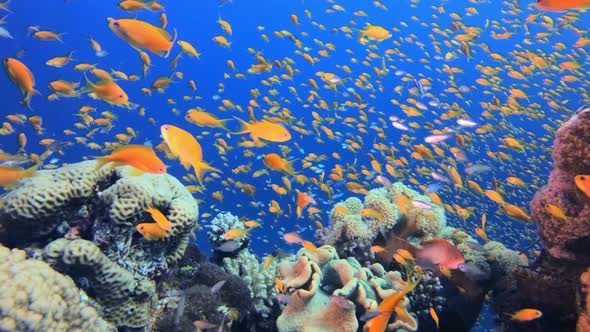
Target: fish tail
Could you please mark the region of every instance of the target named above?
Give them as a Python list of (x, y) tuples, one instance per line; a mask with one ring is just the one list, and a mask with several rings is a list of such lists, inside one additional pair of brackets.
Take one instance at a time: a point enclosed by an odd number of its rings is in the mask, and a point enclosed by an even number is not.
[(24, 170), (25, 177), (30, 177), (36, 174), (37, 169), (41, 166), (41, 163), (38, 163)]
[(251, 125), (247, 122), (237, 117), (234, 117), (235, 119), (239, 121), (242, 126), (242, 127), (239, 132), (234, 132), (234, 134), (238, 134), (251, 133)]
[[(61, 39), (62, 37), (62, 35), (66, 34), (64, 33), (66, 32), (57, 34), (56, 40), (63, 44), (64, 44), (63, 40)], [(73, 52), (72, 50), (71, 54)]]
[(35, 94), (40, 94), (40, 92), (34, 89), (33, 89), (30, 91), (26, 92), (25, 97), (21, 100), (21, 104), (25, 105), (25, 106), (31, 110), (32, 110), (31, 103), (30, 105), (31, 99), (31, 97)]
[(193, 165), (194, 171), (195, 171), (195, 175), (200, 185), (203, 186), (202, 179), (204, 175), (208, 172), (218, 172), (222, 173), (222, 171), (218, 169), (211, 166), (205, 162), (201, 161)]
[(110, 158), (107, 157), (109, 156), (104, 156), (106, 157), (98, 157), (95, 159), (96, 165), (94, 171), (98, 170), (101, 168), (106, 164), (110, 162)]
[(225, 129), (223, 130), (229, 131), (229, 130), (226, 125), (227, 122), (231, 120), (232, 119), (223, 119), (221, 120), (220, 121), (220, 128)]
[(289, 162), (288, 160), (285, 166), (285, 173), (287, 173), (287, 174), (295, 177), (297, 174), (294, 169), (293, 166), (294, 161), (297, 161), (295, 160), (290, 160)]
[(104, 57), (108, 55), (109, 53), (105, 50), (99, 50), (101, 51), (97, 51), (96, 54), (97, 57)]
[(173, 38), (170, 45), (171, 45), (169, 50), (165, 53), (164, 58), (168, 58), (171, 53), (171, 51), (173, 47), (176, 42), (178, 36), (176, 28), (174, 28), (174, 33)]
[(11, 2), (11, 0), (8, 0), (0, 4), (0, 9), (2, 9), (12, 14), (14, 13), (8, 8), (8, 6)]

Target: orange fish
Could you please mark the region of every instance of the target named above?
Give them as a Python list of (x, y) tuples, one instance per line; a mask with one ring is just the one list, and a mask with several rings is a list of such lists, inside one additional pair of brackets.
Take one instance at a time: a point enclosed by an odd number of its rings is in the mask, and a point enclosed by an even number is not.
[(161, 239), (165, 237), (167, 233), (166, 230), (162, 229), (157, 223), (141, 223), (136, 226), (136, 230), (143, 235), (145, 239), (149, 241)]
[(233, 228), (224, 233), (224, 239), (229, 240), (239, 240), (245, 237), (252, 228), (247, 229), (239, 228)]
[(293, 168), (293, 160), (289, 161), (285, 160), (275, 153), (269, 153), (271, 154), (264, 155), (262, 159), (264, 164), (269, 168), (292, 176), (297, 176)]
[(275, 142), (285, 142), (291, 140), (291, 135), (289, 131), (284, 127), (278, 123), (274, 123), (267, 121), (261, 121), (250, 123), (244, 121), (238, 118), (235, 118), (241, 123), (243, 127), (241, 131), (236, 133), (239, 134), (249, 133), (252, 140), (256, 141), (260, 138), (268, 141)]
[(590, 175), (576, 175), (574, 178), (575, 183), (578, 189), (582, 191), (589, 199), (590, 197)]
[(542, 312), (540, 310), (527, 308), (528, 309), (523, 309), (519, 310), (513, 314), (510, 315), (510, 316), (512, 320), (523, 321), (530, 321), (541, 317), (542, 316)]
[(217, 128), (221, 128), (227, 130), (226, 125), (225, 125), (228, 119), (220, 119), (212, 114), (196, 109), (189, 109), (186, 114), (185, 119), (189, 122), (194, 124), (198, 126), (212, 127)]
[(188, 132), (180, 128), (167, 124), (161, 126), (161, 134), (173, 155), (178, 156), (180, 162), (186, 170), (191, 166), (193, 167), (198, 182), (202, 185), (202, 177), (207, 172), (221, 172), (221, 171), (208, 165), (203, 159), (201, 146), (195, 138)]
[(31, 177), (35, 175), (38, 165), (25, 169), (16, 167), (6, 166), (0, 166), (0, 186), (5, 187), (10, 187), (19, 181), (25, 178)]
[(4, 61), (4, 66), (8, 76), (18, 87), (23, 94), (25, 95), (21, 103), (26, 106), (30, 109), (30, 100), (33, 94), (39, 94), (39, 92), (34, 89), (35, 81), (33, 75), (29, 69), (23, 63), (16, 59), (12, 58), (6, 58)]
[(377, 310), (381, 313), (367, 322), (365, 326), (368, 326), (368, 332), (385, 332), (390, 319), (391, 315), (395, 308), (405, 295), (413, 290), (417, 286), (420, 281), (420, 278), (418, 278), (414, 281), (408, 280), (405, 286), (401, 291), (397, 292), (386, 298), (380, 303)]
[(556, 12), (565, 11), (571, 9), (581, 9), (590, 7), (590, 0), (537, 0), (536, 7), (541, 10)]
[(286, 242), (292, 244), (297, 243), (299, 244), (303, 242), (302, 238), (296, 233), (292, 232), (288, 233), (285, 233), (283, 237)]
[(160, 160), (151, 147), (140, 145), (126, 145), (117, 149), (107, 156), (99, 157), (96, 160), (96, 170), (108, 163), (113, 162), (120, 165), (128, 165), (133, 167), (137, 170), (134, 174), (140, 175), (142, 172), (158, 174), (162, 174), (166, 173), (166, 165)]
[(170, 222), (162, 212), (156, 208), (148, 208), (146, 211), (150, 213), (151, 217), (155, 220), (158, 226), (167, 231), (171, 230), (172, 226)]
[(118, 85), (114, 81), (109, 79), (105, 79), (100, 81), (96, 83), (92, 83), (87, 77), (86, 79), (87, 86), (85, 90), (89, 92), (89, 96), (94, 99), (99, 99), (104, 101), (111, 105), (114, 105), (124, 107), (131, 109), (136, 107), (137, 105), (129, 101), (127, 93)]
[(297, 203), (297, 214), (298, 218), (301, 217), (302, 212), (304, 208), (308, 206), (310, 204), (317, 204), (314, 198), (302, 192), (298, 192), (297, 200), (296, 205)]
[(175, 42), (177, 37), (176, 30), (174, 32), (174, 37), (171, 37), (167, 31), (143, 21), (134, 19), (114, 19), (110, 17), (107, 19), (109, 27), (116, 35), (128, 43), (139, 52), (143, 49), (147, 49), (152, 52), (164, 57), (168, 57)]

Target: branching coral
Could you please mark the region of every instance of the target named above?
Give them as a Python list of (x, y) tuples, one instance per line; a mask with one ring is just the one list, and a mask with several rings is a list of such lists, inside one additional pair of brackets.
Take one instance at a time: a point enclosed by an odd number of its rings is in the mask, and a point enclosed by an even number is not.
[(62, 275), (55, 271), (47, 264), (38, 260), (25, 260), (26, 256), (24, 251), (13, 249), (12, 251), (0, 245), (0, 294), (2, 294), (0, 301), (0, 330), (5, 331), (98, 331), (117, 331), (114, 327), (105, 322), (94, 308), (82, 300), (80, 291), (69, 277)]
[(248, 245), (250, 235), (248, 234), (238, 240), (228, 240), (224, 238), (224, 234), (231, 229), (244, 229), (246, 228), (244, 224), (240, 219), (229, 212), (219, 213), (211, 222), (211, 223), (205, 226), (209, 230), (207, 234), (210, 243), (216, 248), (221, 248), (229, 242), (236, 242), (230, 247), (234, 247), (234, 250), (221, 250), (231, 252), (236, 251)]
[(274, 288), (274, 282), (276, 262), (274, 262), (265, 266), (259, 262), (258, 258), (246, 249), (240, 251), (236, 258), (224, 258), (223, 262), (223, 266), (226, 271), (240, 277), (244, 280), (251, 292), (251, 296), (254, 300), (255, 311), (264, 317), (270, 313), (273, 299), (276, 295)]

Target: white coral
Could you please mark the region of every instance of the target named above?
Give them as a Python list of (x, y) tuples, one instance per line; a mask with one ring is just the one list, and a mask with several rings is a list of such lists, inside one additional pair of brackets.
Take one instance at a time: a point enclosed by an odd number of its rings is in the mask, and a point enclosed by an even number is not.
[(261, 264), (256, 256), (245, 249), (240, 252), (236, 258), (223, 258), (223, 267), (228, 272), (240, 276), (248, 285), (250, 289), (253, 300), (254, 298), (255, 310), (265, 318), (270, 313), (272, 305), (272, 300), (276, 295), (274, 284), (275, 272), (277, 263), (273, 262), (265, 266)]

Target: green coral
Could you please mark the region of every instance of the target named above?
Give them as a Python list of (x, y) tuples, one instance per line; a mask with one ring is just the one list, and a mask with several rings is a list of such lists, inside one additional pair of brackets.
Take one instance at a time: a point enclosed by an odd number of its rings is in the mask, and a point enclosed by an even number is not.
[(25, 252), (17, 249), (10, 250), (0, 245), (0, 299), (0, 331), (63, 331), (72, 332), (95, 331), (117, 331), (114, 327), (105, 322), (94, 308), (87, 303), (81, 300), (82, 297), (79, 290), (70, 278), (55, 271), (45, 262), (31, 259), (27, 260)]
[(86, 278), (89, 282), (89, 288), (94, 300), (102, 306), (102, 313), (105, 318), (117, 326), (140, 327), (146, 325), (149, 317), (152, 297), (155, 293), (155, 283), (148, 279), (142, 278), (119, 266), (102, 253), (98, 247), (90, 241), (78, 239), (71, 241), (64, 239), (57, 239), (44, 248), (44, 257), (54, 268), (61, 270), (78, 278)]

